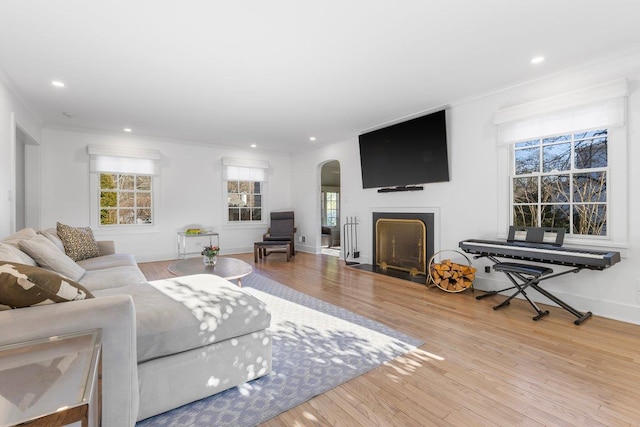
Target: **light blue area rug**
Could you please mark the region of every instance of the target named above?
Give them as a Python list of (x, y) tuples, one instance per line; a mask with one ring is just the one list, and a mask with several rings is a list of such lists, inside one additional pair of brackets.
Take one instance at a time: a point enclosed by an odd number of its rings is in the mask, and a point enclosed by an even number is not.
[(271, 331), (273, 340), (272, 359), (272, 372), (266, 376), (220, 393), (137, 423), (137, 427), (178, 426), (218, 427), (231, 426), (253, 426), (265, 421), (343, 383), (420, 346), (423, 342), (403, 334), (377, 322), (296, 291), (258, 274), (254, 273), (242, 280), (243, 288), (265, 302), (272, 313)]

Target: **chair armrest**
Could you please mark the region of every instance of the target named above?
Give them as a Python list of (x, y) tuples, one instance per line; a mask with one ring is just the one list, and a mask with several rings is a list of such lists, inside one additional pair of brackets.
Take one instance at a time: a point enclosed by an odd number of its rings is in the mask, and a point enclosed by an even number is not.
[(108, 241), (97, 241), (99, 252), (101, 256), (106, 255), (115, 254), (115, 245), (114, 241), (110, 240)]
[(3, 345), (95, 329), (102, 329), (102, 362), (103, 366), (102, 427), (134, 427), (137, 416), (139, 403), (137, 365), (136, 326), (134, 306), (131, 296), (121, 294), (77, 301), (0, 311), (0, 345)]

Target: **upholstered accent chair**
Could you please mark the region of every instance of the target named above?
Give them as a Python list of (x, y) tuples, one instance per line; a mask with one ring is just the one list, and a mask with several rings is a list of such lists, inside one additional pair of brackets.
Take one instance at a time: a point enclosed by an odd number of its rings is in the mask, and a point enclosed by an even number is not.
[(321, 246), (325, 246), (330, 249), (333, 243), (332, 229), (329, 227), (325, 226), (321, 226)]
[(291, 255), (295, 255), (295, 236), (296, 228), (294, 225), (294, 211), (286, 211), (282, 212), (270, 212), (270, 226), (267, 232), (263, 236), (263, 241), (276, 242), (280, 241), (285, 242), (291, 242), (291, 247), (292, 251)]

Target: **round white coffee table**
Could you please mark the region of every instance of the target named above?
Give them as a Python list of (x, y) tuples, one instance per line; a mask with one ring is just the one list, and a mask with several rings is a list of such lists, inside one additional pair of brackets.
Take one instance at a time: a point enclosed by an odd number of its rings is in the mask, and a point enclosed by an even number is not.
[(213, 274), (228, 280), (237, 280), (238, 286), (241, 286), (241, 278), (249, 275), (252, 271), (251, 265), (239, 259), (223, 257), (218, 257), (217, 262), (215, 266), (205, 265), (201, 257), (195, 257), (176, 261), (170, 264), (168, 270), (172, 273), (178, 276), (197, 274)]

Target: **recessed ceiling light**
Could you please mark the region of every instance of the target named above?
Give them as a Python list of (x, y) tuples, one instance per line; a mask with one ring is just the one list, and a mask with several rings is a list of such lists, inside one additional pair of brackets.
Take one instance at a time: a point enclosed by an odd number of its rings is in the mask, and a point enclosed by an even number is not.
[(250, 145), (251, 148), (255, 148), (258, 146), (254, 143)]
[(126, 132), (132, 132), (132, 129), (130, 128), (124, 128), (123, 131)]
[(52, 81), (52, 85), (56, 87), (60, 87), (60, 88), (65, 86), (64, 82), (58, 81)]
[(316, 141), (316, 137), (310, 137), (309, 140), (312, 141)]
[(63, 112), (62, 114), (66, 117), (71, 119), (72, 117), (73, 119), (76, 115), (74, 113), (68, 112)]
[(544, 56), (536, 56), (531, 59), (531, 63), (534, 64), (538, 64), (544, 62), (545, 59)]

